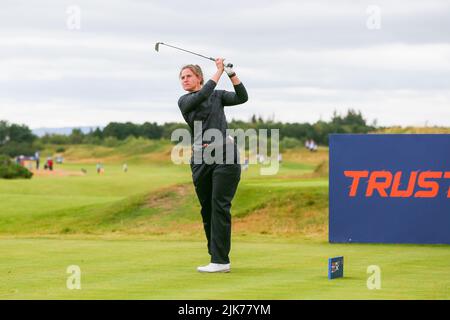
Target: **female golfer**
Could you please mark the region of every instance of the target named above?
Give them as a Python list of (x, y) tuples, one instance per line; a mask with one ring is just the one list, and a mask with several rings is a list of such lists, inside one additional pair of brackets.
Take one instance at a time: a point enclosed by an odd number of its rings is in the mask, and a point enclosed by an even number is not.
[[(191, 160), (191, 167), (193, 182), (201, 207), (201, 213), (207, 241), (207, 248), (212, 260), (208, 265), (196, 268), (200, 272), (230, 272), (229, 254), (231, 245), (231, 203), (240, 180), (241, 170), (236, 144), (233, 138), (226, 135), (227, 124), (223, 106), (242, 104), (248, 100), (246, 89), (240, 81), (231, 67), (224, 67), (223, 58), (215, 59), (217, 70), (211, 79), (204, 84), (202, 69), (197, 65), (187, 65), (182, 68), (179, 75), (183, 89), (189, 92), (179, 98), (178, 104), (184, 119), (191, 129), (191, 133), (195, 133), (194, 125), (201, 124), (202, 135), (197, 134), (194, 138), (193, 153)], [(235, 93), (222, 90), (214, 90), (224, 71), (226, 72), (234, 86)], [(221, 154), (214, 154), (214, 159), (220, 158), (224, 161), (205, 161), (207, 147), (211, 144), (216, 145), (222, 144), (222, 148), (213, 150), (223, 150)], [(209, 129), (215, 129), (216, 134), (220, 130), (223, 138), (218, 140), (206, 141), (204, 133)], [(232, 157), (230, 162), (229, 156), (231, 151)]]

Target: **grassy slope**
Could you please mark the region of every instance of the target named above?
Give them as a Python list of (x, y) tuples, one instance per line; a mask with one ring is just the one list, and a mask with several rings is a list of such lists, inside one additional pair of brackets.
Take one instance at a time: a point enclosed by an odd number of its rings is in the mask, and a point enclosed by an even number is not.
[[(100, 146), (77, 146), (68, 149), (64, 157), (69, 162), (56, 168), (68, 171), (79, 172), (82, 167), (89, 172), (84, 176), (56, 176), (36, 177), (29, 181), (20, 180), (12, 181), (0, 180), (0, 235), (19, 235), (80, 234), (111, 234), (115, 237), (131, 235), (150, 235), (168, 233), (194, 235), (202, 232), (199, 223), (199, 208), (192, 184), (188, 165), (175, 166), (166, 160), (170, 154), (170, 144), (136, 139), (119, 146), (114, 154), (113, 149)], [(312, 174), (315, 167), (326, 155), (326, 150), (322, 150), (316, 161), (303, 151), (294, 153), (297, 157), (303, 152), (305, 161), (301, 162), (287, 155), (277, 176), (263, 176), (259, 174), (260, 166), (251, 166), (250, 170), (243, 172), (240, 187), (233, 205), (233, 215), (237, 218), (236, 231), (248, 229), (255, 233), (272, 234), (294, 234), (303, 230), (311, 223), (314, 230), (322, 230), (322, 236), (325, 236), (327, 196), (326, 191), (327, 182), (325, 177), (312, 176), (308, 179), (298, 180), (303, 174)], [(105, 164), (105, 175), (98, 175), (95, 171), (95, 164), (98, 160)], [(127, 173), (121, 172), (121, 164), (126, 161), (130, 167)], [(313, 219), (298, 219), (301, 214), (312, 215)], [(315, 187), (318, 193), (311, 193), (304, 188)], [(263, 223), (269, 223), (270, 228), (264, 227)], [(133, 149), (137, 150), (129, 158)], [(106, 158), (98, 159), (99, 154)], [(311, 194), (315, 200), (310, 201)], [(139, 143), (139, 148), (133, 148)], [(149, 150), (156, 151), (149, 154)]]

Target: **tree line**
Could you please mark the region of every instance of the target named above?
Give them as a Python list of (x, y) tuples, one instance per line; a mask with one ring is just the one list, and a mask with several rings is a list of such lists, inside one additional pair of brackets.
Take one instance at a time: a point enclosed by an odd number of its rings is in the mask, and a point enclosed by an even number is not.
[[(146, 122), (142, 124), (112, 122), (102, 129), (98, 127), (85, 134), (79, 129), (73, 129), (70, 135), (54, 134), (47, 134), (39, 138), (25, 125), (11, 124), (6, 121), (0, 121), (0, 154), (5, 154), (11, 157), (19, 155), (31, 155), (46, 144), (66, 145), (77, 144), (86, 144), (109, 145), (113, 146), (115, 142), (124, 140), (130, 137), (153, 139), (170, 139), (172, 133), (175, 129), (182, 128), (189, 129), (186, 124), (172, 122), (161, 124)], [(328, 145), (328, 135), (332, 133), (367, 133), (376, 129), (376, 123), (369, 125), (361, 112), (350, 109), (344, 116), (335, 112), (330, 121), (320, 120), (314, 123), (284, 123), (271, 120), (265, 120), (260, 117), (253, 115), (249, 121), (233, 120), (229, 122), (230, 129), (256, 129), (267, 129), (270, 135), (270, 129), (279, 129), (281, 144), (285, 148), (301, 146), (308, 139), (313, 139), (318, 145)]]

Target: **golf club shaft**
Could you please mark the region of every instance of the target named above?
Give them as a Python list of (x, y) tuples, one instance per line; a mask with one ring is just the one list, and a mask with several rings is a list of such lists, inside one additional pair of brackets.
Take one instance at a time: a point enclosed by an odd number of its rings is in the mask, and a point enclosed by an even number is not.
[[(213, 61), (215, 61), (215, 59), (211, 57), (207, 57), (203, 55), (197, 53), (184, 49), (174, 46), (166, 44), (162, 42), (157, 42), (155, 46), (155, 50), (158, 51), (159, 51), (159, 45), (164, 45), (173, 48), (190, 53), (204, 58)], [(223, 65), (226, 67), (232, 68), (233, 66), (234, 65), (230, 63)]]
[(215, 59), (211, 57), (207, 57), (203, 55), (187, 50), (177, 47), (163, 43), (160, 43), (160, 44), (174, 48), (180, 50), (196, 55), (207, 59), (210, 60), (215, 61)]

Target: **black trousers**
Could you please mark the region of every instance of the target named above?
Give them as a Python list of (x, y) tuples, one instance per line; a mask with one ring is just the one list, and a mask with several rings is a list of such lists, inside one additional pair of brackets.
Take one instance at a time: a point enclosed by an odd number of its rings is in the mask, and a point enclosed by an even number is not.
[(204, 229), (206, 235), (208, 252), (210, 254), (212, 263), (226, 264), (230, 263), (229, 254), (231, 247), (231, 203), (236, 191), (240, 180), (241, 172), (241, 167), (239, 163), (229, 164), (203, 164), (191, 164), (192, 175), (195, 188), (201, 207), (201, 213)]

